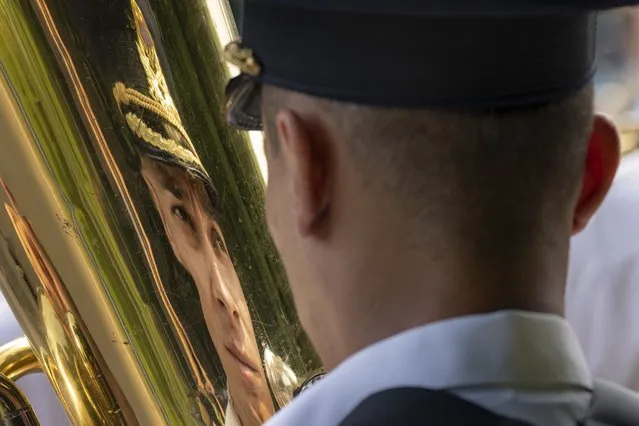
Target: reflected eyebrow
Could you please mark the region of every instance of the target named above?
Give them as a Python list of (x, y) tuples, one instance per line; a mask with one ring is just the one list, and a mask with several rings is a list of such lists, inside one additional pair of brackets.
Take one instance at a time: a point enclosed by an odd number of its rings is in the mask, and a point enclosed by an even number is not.
[(184, 196), (183, 192), (175, 185), (163, 185), (173, 196), (179, 200), (183, 200)]
[(202, 178), (188, 175), (189, 172), (185, 170), (179, 170), (179, 173), (185, 173), (184, 176), (175, 177), (172, 170), (164, 170), (160, 173), (159, 182), (162, 188), (170, 192), (178, 200), (184, 202), (186, 197), (184, 189), (180, 183), (182, 183), (188, 187), (195, 185), (195, 200), (190, 201), (199, 205), (204, 214), (210, 217), (217, 222), (220, 215), (220, 206), (219, 193), (211, 181), (204, 181)]
[[(190, 200), (200, 205), (204, 213), (215, 221), (218, 221), (220, 212), (219, 207), (219, 196), (216, 189), (210, 184), (211, 192), (207, 191), (207, 183), (203, 182), (200, 178), (196, 178), (196, 180), (186, 185), (190, 185), (196, 184), (196, 193), (195, 197), (200, 201)], [(183, 190), (180, 186), (178, 180), (169, 175), (164, 177), (161, 183), (163, 187), (171, 193), (177, 200), (185, 202), (185, 195)]]
[(173, 196), (179, 200), (183, 200), (184, 194), (177, 184), (176, 179), (171, 176), (167, 173), (163, 173), (161, 177), (160, 182), (162, 187), (170, 192)]

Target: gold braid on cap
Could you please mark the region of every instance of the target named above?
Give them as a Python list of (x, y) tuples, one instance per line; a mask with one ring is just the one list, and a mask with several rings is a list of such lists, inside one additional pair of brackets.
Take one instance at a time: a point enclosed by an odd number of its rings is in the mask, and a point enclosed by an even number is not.
[(179, 140), (164, 136), (155, 130), (138, 115), (132, 112), (127, 112), (125, 116), (127, 124), (137, 137), (152, 147), (189, 166), (194, 167), (202, 173), (207, 174), (183, 125), (177, 109), (169, 91), (167, 83), (161, 68), (160, 63), (151, 34), (141, 11), (135, 0), (131, 0), (134, 21), (137, 38), (136, 44), (140, 60), (147, 78), (149, 94), (148, 96), (120, 82), (116, 83), (113, 88), (113, 94), (119, 107), (126, 106), (136, 106), (150, 112), (164, 121), (165, 125), (169, 125), (176, 129), (180, 136)]
[(223, 54), (226, 61), (236, 66), (244, 73), (254, 77), (258, 76), (261, 72), (261, 66), (260, 64), (254, 55), (252, 49), (243, 46), (240, 41), (233, 41), (225, 46)]

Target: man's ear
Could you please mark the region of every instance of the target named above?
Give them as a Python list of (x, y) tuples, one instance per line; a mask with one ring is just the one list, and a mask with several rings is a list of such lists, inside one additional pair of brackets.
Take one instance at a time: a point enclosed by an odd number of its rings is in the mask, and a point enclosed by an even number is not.
[(609, 119), (601, 115), (595, 115), (593, 129), (590, 137), (585, 168), (580, 195), (573, 217), (573, 236), (584, 229), (604, 199), (614, 179), (620, 160), (620, 144), (619, 135), (615, 126)]
[(282, 153), (286, 162), (293, 206), (293, 216), (296, 221), (296, 225), (301, 235), (307, 235), (313, 232), (316, 224), (320, 221), (327, 209), (329, 204), (328, 171), (328, 156), (326, 155), (327, 147), (323, 145), (321, 139), (301, 117), (291, 110), (285, 109), (279, 112), (276, 117), (276, 125)]

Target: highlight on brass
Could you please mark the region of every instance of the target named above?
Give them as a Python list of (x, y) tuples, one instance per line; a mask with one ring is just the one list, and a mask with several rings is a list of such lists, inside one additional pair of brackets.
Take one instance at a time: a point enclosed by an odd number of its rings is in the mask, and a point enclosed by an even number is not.
[[(247, 134), (227, 127), (222, 114), (225, 84), (231, 76), (222, 47), (238, 36), (226, 0), (0, 0), (0, 131), (4, 138), (0, 172), (4, 190), (0, 192), (0, 287), (25, 332), (40, 370), (45, 371), (73, 424), (214, 425), (259, 426), (294, 397), (299, 387), (322, 368), (296, 318), (282, 266), (265, 228), (262, 209), (265, 184)], [(14, 399), (15, 406), (3, 405), (1, 410), (30, 412), (27, 400)], [(10, 376), (5, 382), (20, 395)]]
[(60, 392), (69, 392), (81, 399), (82, 403), (66, 407), (71, 417), (80, 421), (92, 420), (107, 424), (113, 421), (119, 423), (123, 421), (121, 409), (116, 405), (108, 387), (102, 385), (105, 372), (98, 371), (98, 360), (94, 359), (89, 345), (81, 331), (86, 326), (75, 317), (76, 310), (65, 289), (56, 270), (38, 239), (31, 225), (22, 215), (13, 195), (1, 178), (0, 183), (9, 202), (4, 205), (19, 240), (28, 257), (38, 279), (39, 286), (32, 289), (36, 297), (40, 316), (48, 325), (43, 336), (43, 342), (36, 348), (42, 358), (48, 360), (43, 365), (54, 388)]
[(7, 343), (0, 348), (0, 389), (0, 423), (4, 424), (20, 426), (36, 426), (40, 424), (30, 404), (19, 388), (15, 385), (15, 381), (20, 378), (39, 369), (39, 365), (32, 348), (26, 338), (23, 337)]

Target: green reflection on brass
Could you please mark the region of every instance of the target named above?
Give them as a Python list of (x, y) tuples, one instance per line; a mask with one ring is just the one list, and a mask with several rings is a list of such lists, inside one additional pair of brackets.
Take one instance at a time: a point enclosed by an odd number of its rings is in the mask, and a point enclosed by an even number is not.
[[(246, 133), (229, 128), (223, 120), (224, 88), (229, 75), (221, 55), (222, 48), (218, 31), (212, 23), (206, 0), (0, 0), (0, 63), (5, 81), (14, 91), (42, 159), (71, 220), (68, 231), (79, 240), (102, 286), (97, 292), (106, 296), (119, 323), (112, 325), (115, 334), (126, 334), (126, 341), (115, 340), (109, 344), (124, 345), (134, 354), (140, 380), (167, 424), (222, 424), (227, 400), (225, 371), (214, 347), (201, 310), (194, 308), (199, 297), (192, 277), (177, 261), (140, 171), (139, 140), (144, 133), (161, 146), (168, 141), (182, 141), (194, 160), (180, 163), (186, 170), (198, 172), (213, 187), (220, 214), (217, 218), (245, 296), (262, 357), (267, 354), (266, 372), (274, 399), (280, 407), (288, 401), (295, 385), (321, 366), (296, 317), (282, 265), (267, 232), (263, 215), (264, 182)], [(134, 6), (141, 12), (158, 55), (158, 66), (151, 71), (162, 74), (175, 109), (173, 115), (149, 114), (158, 104), (142, 110), (128, 109), (138, 95), (148, 96), (137, 100), (162, 102), (150, 95), (143, 76), (145, 64), (136, 41)], [(175, 135), (166, 135), (165, 123), (172, 124)], [(111, 371), (117, 383), (121, 371)]]
[(145, 263), (136, 249), (128, 221), (117, 204), (117, 197), (105, 183), (105, 176), (98, 173), (99, 162), (90, 146), (90, 140), (75, 110), (72, 95), (64, 85), (45, 37), (30, 6), (23, 1), (0, 0), (0, 61), (4, 75), (19, 98), (43, 157), (74, 220), (73, 225), (91, 257), (102, 281), (115, 305), (129, 340), (159, 400), (163, 402), (162, 409), (169, 424), (178, 424), (192, 412), (190, 402), (192, 390), (187, 387), (175, 356), (170, 345), (173, 339), (168, 329), (144, 325), (161, 323), (158, 313), (158, 305), (150, 294), (145, 294), (140, 291), (152, 288), (144, 268)]

